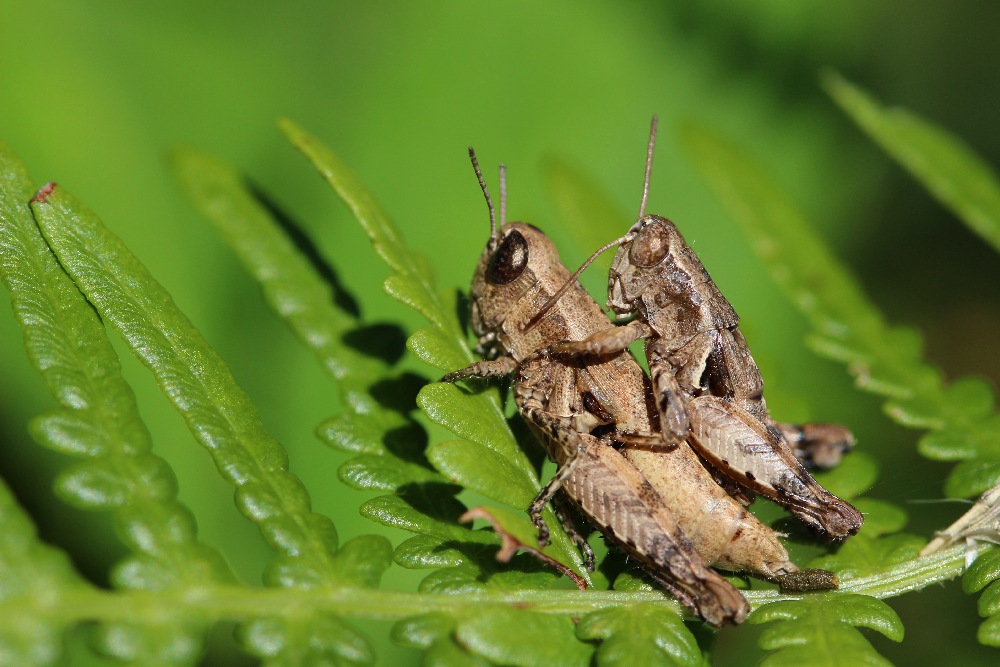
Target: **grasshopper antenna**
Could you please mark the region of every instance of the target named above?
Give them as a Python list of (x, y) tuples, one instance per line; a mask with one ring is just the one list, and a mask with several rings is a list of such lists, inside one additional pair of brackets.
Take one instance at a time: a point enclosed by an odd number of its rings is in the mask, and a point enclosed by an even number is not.
[(643, 190), (639, 212), (638, 219), (644, 217), (647, 203), (654, 149), (656, 133), (658, 122), (658, 117), (654, 114), (651, 121), (650, 133), (647, 152)]
[[(470, 146), (468, 150), (471, 162), (475, 173), (487, 203), (489, 211), (490, 223), (490, 242), (493, 243), (497, 235), (497, 230), (494, 206), (490, 196), (473, 148)], [(505, 213), (505, 193), (506, 189), (503, 177), (501, 175), (501, 221)], [(503, 174), (503, 169), (501, 166), (501, 174)]]
[[(631, 240), (634, 236), (630, 233), (606, 244), (594, 253), (576, 270), (562, 287), (540, 308), (538, 312), (521, 327), (522, 332), (535, 326), (578, 278), (586, 268), (602, 254), (611, 248)], [(651, 121), (650, 132), (646, 160), (643, 190), (638, 219), (644, 217), (647, 203), (655, 141), (656, 132), (658, 124), (658, 117), (654, 114)]]
[(501, 163), (499, 167), (500, 197), (500, 228), (506, 223), (507, 186), (506, 179), (506, 169), (505, 164)]
[(614, 247), (631, 240), (634, 235), (630, 233), (606, 244), (592, 254), (570, 277), (563, 285), (536, 313), (536, 314), (520, 327), (521, 332), (529, 330), (539, 322), (563, 295), (577, 280), (584, 270), (603, 253)]

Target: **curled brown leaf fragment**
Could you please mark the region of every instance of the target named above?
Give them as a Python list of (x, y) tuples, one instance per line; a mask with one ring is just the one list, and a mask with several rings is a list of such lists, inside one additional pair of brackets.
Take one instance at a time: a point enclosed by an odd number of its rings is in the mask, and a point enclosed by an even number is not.
[(587, 582), (578, 574), (562, 563), (548, 556), (535, 544), (527, 544), (505, 527), (501, 520), (488, 507), (478, 506), (467, 511), (458, 518), (461, 523), (468, 523), (480, 518), (489, 523), (501, 540), (501, 545), (496, 555), (497, 561), (507, 563), (519, 550), (528, 553), (544, 563), (570, 578), (580, 590), (587, 590)]

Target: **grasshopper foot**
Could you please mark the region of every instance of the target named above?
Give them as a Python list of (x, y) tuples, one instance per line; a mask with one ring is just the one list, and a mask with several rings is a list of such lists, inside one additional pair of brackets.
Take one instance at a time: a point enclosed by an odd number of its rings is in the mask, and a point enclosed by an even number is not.
[(796, 593), (814, 591), (820, 591), (838, 589), (840, 581), (833, 572), (825, 570), (812, 568), (786, 573), (776, 579), (781, 593)]

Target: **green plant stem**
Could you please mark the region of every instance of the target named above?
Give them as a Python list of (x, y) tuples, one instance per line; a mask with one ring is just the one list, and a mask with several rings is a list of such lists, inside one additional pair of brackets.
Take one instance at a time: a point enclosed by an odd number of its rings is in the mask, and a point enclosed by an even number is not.
[[(168, 608), (171, 614), (185, 613), (218, 619), (241, 620), (267, 616), (297, 617), (318, 610), (344, 617), (395, 620), (435, 612), (466, 614), (491, 606), (514, 607), (541, 613), (580, 617), (597, 610), (638, 603), (660, 603), (680, 609), (678, 602), (660, 592), (585, 591), (567, 590), (507, 590), (457, 595), (395, 592), (357, 588), (317, 588), (308, 590), (281, 588), (253, 588), (226, 585), (203, 587), (174, 592), (106, 591), (91, 589), (49, 599), (21, 600), (0, 606), (0, 627), (28, 614), (79, 622), (98, 620), (105, 622), (134, 621), (138, 618), (157, 618)], [(902, 563), (875, 575), (844, 581), (839, 591), (885, 598), (920, 589), (959, 576), (964, 568), (965, 546), (957, 546), (941, 552)], [(775, 591), (746, 591), (745, 595), (754, 607), (781, 600), (797, 599), (802, 596), (781, 594)]]

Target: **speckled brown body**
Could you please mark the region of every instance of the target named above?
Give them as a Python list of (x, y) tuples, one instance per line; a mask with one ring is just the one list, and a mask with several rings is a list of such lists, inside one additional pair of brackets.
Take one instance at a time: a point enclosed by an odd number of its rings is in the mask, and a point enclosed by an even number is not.
[[(855, 533), (864, 521), (860, 512), (819, 485), (796, 456), (782, 431), (770, 416), (763, 397), (763, 380), (738, 325), (739, 318), (672, 222), (656, 215), (645, 215), (632, 227), (615, 256), (609, 275), (609, 305), (619, 317), (638, 316), (632, 328), (647, 336), (645, 347), (664, 433), (676, 439), (687, 438), (719, 475), (740, 486), (779, 502), (820, 534), (836, 540)], [(827, 424), (825, 434), (843, 442), (851, 435), (842, 427), (838, 433)]]
[(553, 245), (539, 230), (520, 222), (502, 226), (491, 238), (475, 272), (471, 291), (472, 325), (480, 340), (480, 348), (497, 357), (448, 375), (445, 380), (515, 374), (514, 397), (520, 411), (560, 467), (556, 477), (538, 497), (544, 504), (558, 488), (601, 530), (647, 566), (648, 570), (679, 598), (714, 626), (743, 620), (748, 608), (740, 593), (705, 564), (716, 563), (728, 569), (749, 571), (771, 579), (796, 570), (777, 536), (720, 487), (685, 442), (668, 451), (628, 446), (623, 457), (609, 445), (618, 438), (643, 434), (659, 440), (656, 408), (652, 401), (648, 378), (627, 351), (596, 358), (555, 359), (545, 352), (554, 342), (581, 339), (614, 328), (600, 308), (576, 281), (542, 317), (536, 317), (570, 277)]

